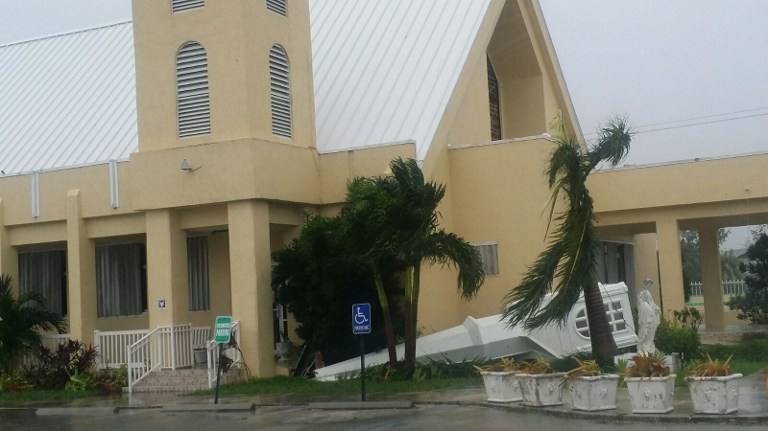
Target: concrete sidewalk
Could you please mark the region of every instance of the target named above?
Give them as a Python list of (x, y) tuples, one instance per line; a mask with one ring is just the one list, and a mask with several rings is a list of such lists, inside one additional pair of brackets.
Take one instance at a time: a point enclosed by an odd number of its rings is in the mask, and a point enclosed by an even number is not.
[(551, 407), (530, 407), (515, 403), (487, 403), (485, 391), (482, 385), (467, 388), (442, 391), (403, 394), (369, 395), (366, 403), (361, 403), (358, 396), (323, 395), (319, 396), (273, 395), (255, 396), (221, 396), (218, 406), (213, 405), (213, 397), (186, 396), (170, 393), (137, 394), (98, 400), (78, 400), (66, 403), (47, 406), (30, 406), (13, 409), (26, 411), (38, 415), (55, 414), (67, 409), (76, 415), (78, 411), (86, 413), (95, 409), (110, 410), (116, 413), (129, 410), (156, 409), (160, 411), (194, 411), (223, 413), (237, 411), (245, 411), (260, 407), (277, 406), (314, 410), (333, 408), (353, 411), (376, 409), (406, 409), (413, 405), (450, 405), (470, 407), (482, 407), (579, 419), (588, 419), (606, 422), (718, 423), (728, 424), (768, 424), (768, 395), (760, 372), (741, 379), (740, 386), (739, 411), (728, 415), (702, 415), (693, 413), (688, 388), (675, 388), (674, 411), (666, 414), (631, 414), (626, 387), (618, 390), (617, 409), (597, 412), (572, 411), (568, 394), (564, 393), (564, 405)]

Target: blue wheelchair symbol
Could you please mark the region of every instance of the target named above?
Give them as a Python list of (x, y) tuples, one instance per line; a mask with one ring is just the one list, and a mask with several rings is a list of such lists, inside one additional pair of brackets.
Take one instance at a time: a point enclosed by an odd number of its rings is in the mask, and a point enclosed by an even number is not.
[(371, 323), (370, 304), (366, 303), (361, 303), (359, 304), (353, 304), (352, 309), (352, 324), (353, 334), (371, 334)]

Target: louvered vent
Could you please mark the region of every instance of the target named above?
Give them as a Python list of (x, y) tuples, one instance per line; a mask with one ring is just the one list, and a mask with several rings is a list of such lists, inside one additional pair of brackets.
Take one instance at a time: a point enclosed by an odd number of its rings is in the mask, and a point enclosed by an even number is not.
[(281, 15), (286, 16), (287, 13), (286, 2), (285, 0), (267, 0), (267, 6), (268, 10), (272, 11)]
[(172, 12), (176, 13), (177, 12), (198, 8), (204, 7), (204, 0), (172, 0)]
[(178, 133), (180, 138), (199, 135), (209, 134), (211, 129), (210, 120), (210, 108), (207, 63), (207, 58), (204, 48), (199, 43), (193, 42), (185, 45), (179, 50), (176, 63), (177, 85), (177, 97)]
[(271, 88), (272, 133), (277, 136), (292, 137), (291, 98), (290, 93), (289, 70), (289, 63), (287, 55), (282, 47), (278, 45), (274, 45), (270, 50), (269, 57)]

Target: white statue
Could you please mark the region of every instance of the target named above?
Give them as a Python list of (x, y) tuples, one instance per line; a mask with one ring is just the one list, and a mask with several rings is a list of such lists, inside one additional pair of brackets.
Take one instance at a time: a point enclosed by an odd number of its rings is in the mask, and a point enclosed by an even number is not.
[(643, 284), (643, 289), (638, 296), (638, 342), (637, 347), (638, 353), (655, 353), (655, 348), (654, 339), (656, 330), (660, 322), (661, 314), (661, 310), (654, 302), (649, 289), (652, 284), (651, 279), (646, 279)]

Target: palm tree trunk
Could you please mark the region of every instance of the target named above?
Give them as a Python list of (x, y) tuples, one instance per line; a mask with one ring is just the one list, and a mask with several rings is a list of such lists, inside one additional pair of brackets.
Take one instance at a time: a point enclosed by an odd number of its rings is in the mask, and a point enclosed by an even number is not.
[(390, 365), (394, 367), (397, 362), (396, 348), (392, 318), (389, 305), (388, 299), (385, 292), (383, 282), (381, 275), (378, 271), (374, 271), (374, 279), (379, 301), (382, 311), (385, 329), (385, 332)]
[(405, 282), (404, 328), (405, 340), (404, 350), (404, 372), (407, 377), (411, 376), (415, 367), (415, 328), (412, 324), (413, 316), (413, 305), (414, 267), (409, 265), (404, 272)]
[(416, 265), (413, 269), (412, 278), (412, 293), (410, 302), (409, 319), (408, 323), (410, 327), (410, 332), (411, 336), (406, 340), (407, 351), (405, 359), (406, 359), (407, 370), (410, 374), (414, 371), (416, 362), (415, 360), (416, 352), (417, 328), (417, 322), (420, 280), (420, 265)]
[(614, 357), (619, 353), (609, 324), (599, 287), (597, 284), (592, 284), (586, 288), (584, 293), (587, 316), (590, 334), (591, 347), (593, 356), (601, 367), (609, 366), (613, 366), (614, 362)]

